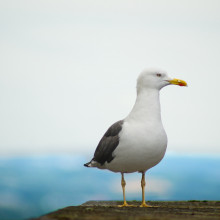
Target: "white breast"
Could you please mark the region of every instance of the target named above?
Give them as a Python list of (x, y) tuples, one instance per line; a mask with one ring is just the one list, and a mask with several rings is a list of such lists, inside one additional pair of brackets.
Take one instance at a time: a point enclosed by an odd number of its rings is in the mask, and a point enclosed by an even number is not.
[(147, 170), (159, 163), (163, 157), (165, 153), (167, 145), (167, 137), (162, 125), (158, 127), (161, 129), (152, 129), (152, 126), (148, 126), (141, 124), (136, 123), (136, 124), (131, 123), (124, 121), (123, 129), (120, 135), (120, 142), (118, 146), (113, 153), (115, 157), (110, 164), (106, 163), (106, 168), (115, 172), (126, 172), (128, 173), (137, 171), (142, 172)]

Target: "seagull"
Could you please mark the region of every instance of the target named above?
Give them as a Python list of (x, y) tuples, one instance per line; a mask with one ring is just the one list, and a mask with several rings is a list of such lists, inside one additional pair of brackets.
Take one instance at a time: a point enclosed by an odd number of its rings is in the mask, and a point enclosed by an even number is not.
[(182, 80), (174, 78), (170, 78), (165, 71), (153, 69), (149, 69), (142, 71), (137, 80), (137, 95), (135, 103), (130, 113), (122, 120), (120, 120), (110, 126), (98, 144), (93, 157), (91, 161), (85, 164), (86, 167), (96, 167), (100, 169), (107, 169), (114, 172), (121, 172), (121, 183), (124, 203), (118, 207), (125, 207), (129, 206), (125, 198), (125, 187), (126, 183), (124, 177), (124, 173), (129, 173), (138, 172), (142, 174), (141, 182), (142, 192), (142, 202), (140, 207), (151, 207), (145, 201), (145, 175), (146, 171), (158, 164), (161, 161), (165, 154), (167, 146), (167, 136), (161, 120), (161, 113), (159, 95), (160, 90), (167, 85), (172, 85), (187, 86), (186, 82)]

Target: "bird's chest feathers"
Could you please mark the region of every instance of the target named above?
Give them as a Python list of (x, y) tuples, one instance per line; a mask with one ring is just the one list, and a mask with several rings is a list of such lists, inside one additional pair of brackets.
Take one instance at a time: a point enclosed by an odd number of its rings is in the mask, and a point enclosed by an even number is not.
[(162, 125), (162, 123), (153, 121), (148, 121), (148, 123), (140, 123), (142, 122), (130, 124), (125, 122), (123, 132), (121, 132), (120, 137), (120, 142), (124, 144), (120, 147), (126, 148), (131, 147), (137, 150), (148, 151), (149, 153), (149, 150), (155, 151), (159, 151), (167, 145), (167, 139), (166, 134)]

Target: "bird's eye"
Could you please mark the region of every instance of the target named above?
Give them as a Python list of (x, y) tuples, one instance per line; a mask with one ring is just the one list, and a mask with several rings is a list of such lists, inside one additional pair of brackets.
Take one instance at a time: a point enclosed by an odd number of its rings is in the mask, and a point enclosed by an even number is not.
[(158, 72), (157, 77), (161, 77), (163, 75), (159, 73)]

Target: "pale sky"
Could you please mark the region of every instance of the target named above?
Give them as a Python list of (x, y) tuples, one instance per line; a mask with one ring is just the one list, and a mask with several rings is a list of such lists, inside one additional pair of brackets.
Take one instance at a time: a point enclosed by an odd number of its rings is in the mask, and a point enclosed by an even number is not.
[(127, 116), (133, 106), (136, 95), (136, 79), (138, 75), (144, 68), (151, 67), (161, 68), (168, 72), (170, 76), (187, 81), (189, 87), (185, 88), (174, 86), (165, 87), (161, 92), (161, 106), (163, 123), (167, 133), (169, 142), (168, 147), (168, 152), (204, 154), (220, 154), (220, 93), (219, 89), (220, 73), (220, 0), (186, 0), (182, 1), (168, 0), (113, 0), (109, 1), (97, 0), (85, 0), (81, 1), (67, 0), (60, 1), (54, 0), (23, 1), (23, 0), (0, 1), (0, 57), (1, 61), (0, 70), (0, 155), (18, 155), (67, 153), (91, 155), (105, 131), (112, 123)]

